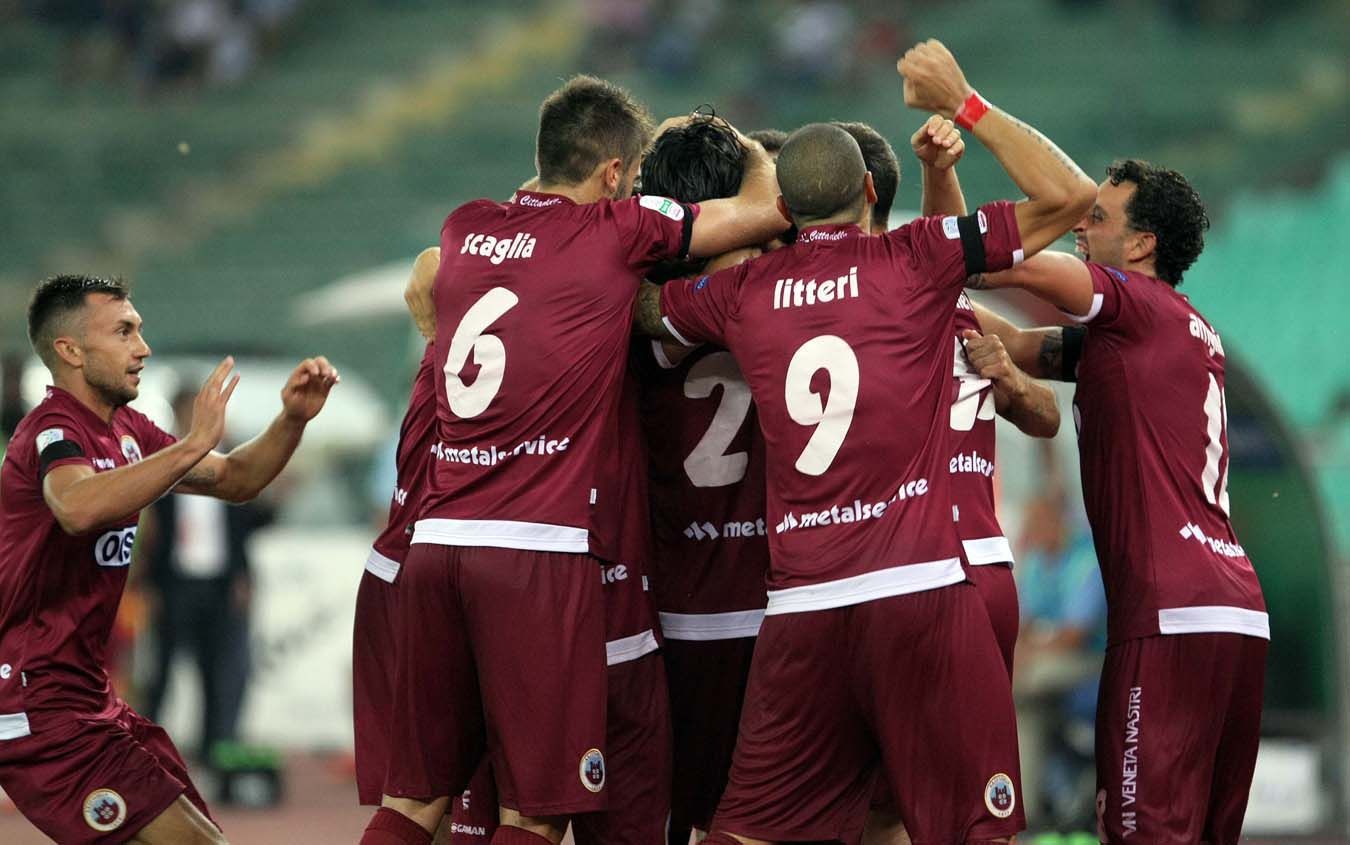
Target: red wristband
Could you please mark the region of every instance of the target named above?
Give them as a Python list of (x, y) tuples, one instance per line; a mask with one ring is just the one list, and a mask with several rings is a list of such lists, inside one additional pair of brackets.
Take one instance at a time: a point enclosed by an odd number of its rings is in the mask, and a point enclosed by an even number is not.
[(977, 92), (972, 92), (964, 102), (954, 118), (956, 124), (968, 131), (973, 130), (974, 125), (990, 110), (990, 104)]

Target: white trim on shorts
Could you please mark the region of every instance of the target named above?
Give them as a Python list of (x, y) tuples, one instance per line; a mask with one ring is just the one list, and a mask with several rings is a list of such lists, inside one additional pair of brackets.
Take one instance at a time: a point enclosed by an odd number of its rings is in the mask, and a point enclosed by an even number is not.
[(763, 609), (715, 613), (685, 613), (659, 612), (662, 633), (667, 639), (685, 641), (712, 641), (734, 639), (757, 636), (765, 614)]
[(653, 630), (649, 628), (638, 634), (606, 642), (607, 667), (635, 660), (655, 651), (660, 647)]
[(416, 521), (412, 544), (433, 544), (455, 546), (490, 547), (565, 553), (589, 553), (589, 537), (587, 529), (560, 525), (507, 520), (485, 520), (430, 518)]
[(999, 535), (990, 537), (962, 540), (962, 544), (969, 565), (975, 566), (1005, 563), (1011, 566), (1014, 561), (1011, 545), (1006, 536)]
[(837, 580), (768, 592), (768, 604), (765, 611), (766, 615), (774, 615), (830, 609), (858, 604), (878, 599), (928, 590), (959, 583), (966, 579), (958, 557), (948, 559), (898, 566)]
[(380, 579), (388, 583), (394, 582), (401, 568), (401, 563), (381, 554), (372, 547), (365, 564), (365, 570)]
[(19, 739), (31, 735), (31, 730), (26, 711), (8, 714), (0, 714), (0, 741)]
[(1203, 633), (1233, 633), (1270, 640), (1268, 613), (1231, 606), (1192, 606), (1160, 609), (1158, 613), (1160, 633), (1164, 635)]

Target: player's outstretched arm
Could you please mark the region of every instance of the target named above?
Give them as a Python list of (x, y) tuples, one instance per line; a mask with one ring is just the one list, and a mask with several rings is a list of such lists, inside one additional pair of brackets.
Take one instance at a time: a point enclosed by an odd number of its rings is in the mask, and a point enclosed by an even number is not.
[(1059, 431), (1060, 415), (1054, 392), (1047, 386), (1030, 377), (1014, 363), (998, 335), (984, 335), (972, 330), (962, 332), (962, 341), (968, 358), (980, 377), (990, 379), (993, 385), (997, 412), (1013, 423), (1025, 434), (1035, 437), (1052, 437)]
[(764, 244), (787, 229), (790, 224), (777, 209), (778, 186), (773, 162), (759, 142), (740, 135), (741, 142), (747, 150), (746, 162), (739, 193), (734, 197), (710, 200), (700, 203), (700, 211), (692, 225), (689, 249), (690, 255), (700, 257), (716, 256), (739, 248)]
[(921, 164), (922, 193), (921, 198), (921, 216), (943, 215), (962, 216), (967, 215), (967, 206), (955, 169), (965, 150), (965, 141), (953, 122), (938, 115), (933, 115), (911, 136), (911, 148)]
[(897, 68), (904, 77), (904, 99), (908, 106), (954, 118), (969, 129), (999, 160), (1005, 171), (1028, 198), (1016, 204), (1016, 214), (1024, 252), (1028, 257), (1043, 249), (1066, 232), (1088, 211), (1096, 197), (1096, 186), (1068, 156), (1037, 130), (982, 100), (971, 87), (950, 51), (939, 41), (932, 39), (914, 46), (898, 61)]
[(405, 302), (420, 334), (427, 340), (434, 340), (436, 318), (433, 292), (435, 278), (440, 262), (440, 247), (434, 246), (423, 250), (415, 260), (411, 274), (404, 293)]
[(1013, 363), (1035, 379), (1066, 380), (1063, 360), (1064, 326), (1050, 326), (1027, 329), (1018, 327), (996, 312), (977, 303), (972, 304), (983, 335), (996, 335), (1002, 342)]
[(51, 469), (43, 480), (44, 499), (63, 530), (69, 534), (81, 534), (118, 521), (141, 510), (163, 495), (211, 452), (223, 434), (225, 408), (238, 381), (237, 375), (225, 382), (233, 367), (233, 358), (227, 357), (212, 372), (195, 398), (193, 427), (182, 440), (135, 463), (98, 474), (90, 466), (69, 464)]
[(306, 425), (322, 408), (332, 387), (340, 380), (337, 372), (323, 356), (303, 360), (291, 374), (281, 393), (284, 408), (263, 433), (226, 454), (210, 451), (186, 474), (176, 488), (178, 492), (207, 495), (233, 502), (247, 501), (257, 495), (284, 467), (299, 444)]
[(1091, 315), (1095, 295), (1091, 275), (1086, 264), (1075, 256), (1057, 252), (1043, 252), (1010, 269), (994, 273), (978, 274), (967, 279), (966, 286), (973, 289), (986, 289), (1006, 287), (1022, 288), (1053, 305), (1072, 317), (1086, 319)]

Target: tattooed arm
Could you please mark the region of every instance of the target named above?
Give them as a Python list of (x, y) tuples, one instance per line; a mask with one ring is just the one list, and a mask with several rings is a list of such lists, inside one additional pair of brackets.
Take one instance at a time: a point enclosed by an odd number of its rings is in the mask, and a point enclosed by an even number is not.
[[(1016, 204), (1016, 214), (1024, 252), (1028, 257), (1043, 249), (1063, 234), (1088, 211), (1096, 197), (1096, 186), (1068, 156), (1037, 130), (997, 108), (992, 107), (974, 125), (972, 132), (998, 159), (1009, 176), (1028, 198)], [(910, 49), (897, 64), (904, 79), (905, 104), (952, 118), (974, 92), (949, 50), (939, 41), (931, 39)]]
[(644, 335), (661, 340), (675, 340), (662, 319), (660, 305), (661, 290), (659, 286), (644, 280), (640, 286), (635, 306), (633, 323), (635, 330)]

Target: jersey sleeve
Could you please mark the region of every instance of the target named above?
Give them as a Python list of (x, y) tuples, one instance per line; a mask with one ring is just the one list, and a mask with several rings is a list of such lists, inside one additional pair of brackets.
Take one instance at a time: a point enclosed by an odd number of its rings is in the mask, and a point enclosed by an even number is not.
[(82, 465), (94, 468), (89, 452), (89, 444), (83, 428), (78, 425), (72, 416), (59, 410), (46, 409), (38, 412), (39, 416), (34, 421), (33, 428), (38, 432), (34, 436), (34, 453), (37, 463), (35, 476), (40, 482), (47, 472), (59, 466), (72, 465)]
[(728, 320), (736, 305), (746, 265), (742, 264), (707, 275), (694, 278), (673, 280), (662, 286), (660, 304), (663, 323), (675, 338), (686, 346), (694, 346), (707, 341), (724, 347)]
[(1008, 269), (1023, 260), (1023, 250), (1012, 201), (998, 201), (980, 207), (975, 213), (961, 217), (953, 216), (936, 216), (920, 218), (887, 233), (886, 237), (909, 250), (923, 276), (939, 287), (961, 287), (969, 276)]
[(698, 205), (682, 203), (673, 199), (653, 195), (636, 197), (611, 204), (610, 209), (619, 228), (620, 244), (625, 251), (628, 265), (642, 274), (659, 262), (684, 258), (688, 253), (693, 223), (699, 211)]
[(1138, 322), (1141, 305), (1138, 301), (1134, 289), (1142, 282), (1131, 274), (1116, 268), (1089, 262), (1087, 266), (1093, 286), (1092, 304), (1086, 315), (1065, 314), (1078, 323), (1091, 326), (1095, 330), (1111, 331), (1128, 334)]

